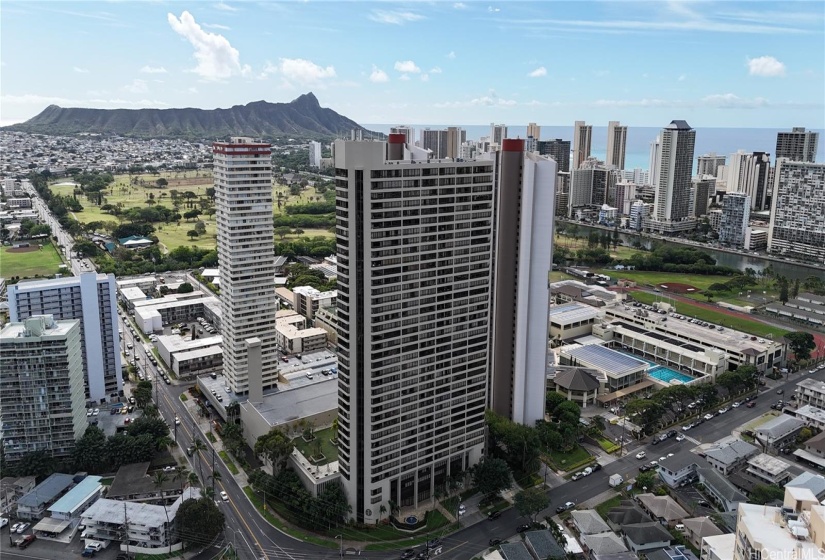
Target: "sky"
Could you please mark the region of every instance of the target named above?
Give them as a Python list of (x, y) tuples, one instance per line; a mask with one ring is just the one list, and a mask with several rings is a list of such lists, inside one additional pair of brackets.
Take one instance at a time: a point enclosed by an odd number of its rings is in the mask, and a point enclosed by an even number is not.
[(517, 124), (564, 125), (580, 119), (601, 126), (614, 119), (631, 126), (662, 126), (677, 118), (702, 127), (825, 127), (825, 1), (600, 1), (464, 2), (244, 1), (72, 1), (4, 0), (0, 4), (0, 125), (24, 121), (52, 104), (68, 107), (122, 108), (227, 107), (256, 101), (287, 102), (311, 90), (322, 104), (360, 123)]

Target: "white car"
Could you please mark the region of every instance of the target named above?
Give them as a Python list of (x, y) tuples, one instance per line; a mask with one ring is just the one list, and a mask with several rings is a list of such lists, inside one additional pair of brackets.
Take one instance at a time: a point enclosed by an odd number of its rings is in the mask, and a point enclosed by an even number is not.
[(669, 458), (674, 456), (674, 453), (668, 453), (667, 456)]
[(93, 409), (88, 409), (87, 412), (87, 417), (91, 417), (93, 414)]
[(176, 416), (174, 422), (175, 420), (175, 425), (180, 425), (180, 421), (179, 417)]
[(7, 518), (0, 518), (0, 528), (4, 527), (8, 525), (9, 521)]
[(646, 456), (646, 452), (644, 451), (642, 451), (636, 454), (636, 458), (640, 460), (645, 458)]
[(685, 440), (686, 438), (687, 437), (683, 434), (678, 434), (675, 439), (680, 442)]
[(466, 512), (466, 507), (464, 504), (460, 504), (458, 508), (458, 512), (459, 516), (464, 515)]
[(16, 532), (19, 534), (25, 533), (24, 532), (29, 528), (30, 524), (30, 523), (25, 522), (21, 522), (18, 527)]
[(93, 416), (98, 416), (100, 414), (100, 410), (99, 408), (95, 408), (93, 411)]
[(722, 414), (724, 414), (730, 410), (726, 407), (722, 407), (724, 408), (719, 409), (718, 413), (721, 415)]
[(739, 408), (737, 407), (741, 406), (741, 402), (739, 401), (734, 401), (736, 402), (732, 403), (731, 407), (735, 408)]
[(229, 501), (229, 497), (227, 493), (225, 491), (221, 491), (220, 494), (221, 499), (224, 501)]
[(709, 420), (713, 419), (714, 415), (711, 413), (707, 413), (704, 417), (705, 420)]

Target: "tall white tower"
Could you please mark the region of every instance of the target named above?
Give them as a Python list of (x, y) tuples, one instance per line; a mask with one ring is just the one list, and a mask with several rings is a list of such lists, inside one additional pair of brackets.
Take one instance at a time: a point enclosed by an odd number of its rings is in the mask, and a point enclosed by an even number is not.
[(575, 121), (574, 126), (573, 151), (573, 156), (572, 169), (578, 169), (581, 165), (591, 155), (592, 126), (587, 124), (583, 121)]
[[(274, 386), (277, 378), (275, 326), (276, 312), (273, 215), (271, 173), (271, 144), (255, 141), (251, 138), (235, 137), (228, 142), (213, 143), (214, 165), (213, 175), (216, 195), (217, 241), (220, 276), (224, 371), (233, 392), (244, 394), (250, 390), (250, 382), (261, 383), (264, 389)], [(260, 341), (260, 369), (249, 367), (249, 340), (257, 343), (256, 338)]]
[(608, 167), (613, 166), (622, 171), (625, 166), (625, 159), (627, 132), (627, 126), (622, 126), (619, 121), (610, 121), (608, 125), (607, 138), (607, 150), (605, 163)]
[[(654, 217), (657, 222), (671, 224), (682, 221), (691, 216), (690, 197), (695, 138), (695, 131), (684, 120), (674, 120), (662, 130), (661, 157), (658, 168), (659, 172), (658, 183), (655, 193), (655, 212)], [(672, 230), (672, 225), (667, 225), (664, 230)]]

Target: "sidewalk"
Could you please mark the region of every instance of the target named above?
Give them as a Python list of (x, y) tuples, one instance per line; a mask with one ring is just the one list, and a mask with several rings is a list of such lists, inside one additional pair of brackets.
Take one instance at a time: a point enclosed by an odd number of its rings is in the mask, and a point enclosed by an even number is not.
[(577, 504), (578, 507), (586, 509), (591, 509), (604, 502), (620, 494), (613, 489), (609, 489), (581, 503)]

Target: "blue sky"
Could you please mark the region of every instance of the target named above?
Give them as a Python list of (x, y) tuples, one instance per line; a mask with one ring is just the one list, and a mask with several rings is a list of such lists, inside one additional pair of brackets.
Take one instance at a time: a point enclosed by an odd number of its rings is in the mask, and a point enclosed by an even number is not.
[(524, 124), (564, 125), (582, 119), (599, 125), (615, 119), (632, 126), (660, 126), (679, 117), (695, 126), (825, 128), (825, 4), (821, 1), (744, 2), (718, 1), (425, 2), (392, 2), (144, 1), (51, 2), (2, 0), (0, 121), (5, 125), (30, 118), (49, 105), (110, 108), (227, 107), (259, 100), (284, 103), (312, 90), (322, 104), (361, 123)]

